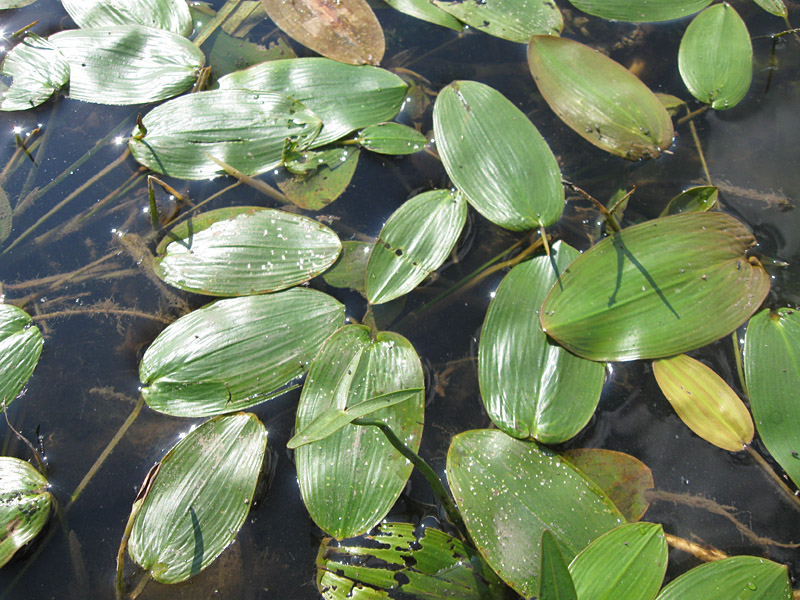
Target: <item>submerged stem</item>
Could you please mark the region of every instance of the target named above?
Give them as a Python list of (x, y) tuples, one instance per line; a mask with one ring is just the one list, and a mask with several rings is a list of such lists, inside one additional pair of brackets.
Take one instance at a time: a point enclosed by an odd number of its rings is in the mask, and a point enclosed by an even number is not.
[(789, 488), (761, 455), (753, 449), (750, 445), (746, 445), (745, 449), (751, 457), (755, 460), (757, 464), (768, 476), (770, 481), (789, 499), (796, 508), (800, 509), (800, 498)]
[(708, 185), (713, 186), (713, 183), (711, 178), (697, 131), (693, 121), (689, 120), (689, 125), (692, 136), (697, 149), (702, 168)]

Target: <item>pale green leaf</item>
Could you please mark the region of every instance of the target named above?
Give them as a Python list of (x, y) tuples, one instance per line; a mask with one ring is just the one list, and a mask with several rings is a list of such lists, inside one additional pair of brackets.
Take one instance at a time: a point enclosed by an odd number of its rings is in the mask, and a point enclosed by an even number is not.
[(662, 212), (660, 216), (664, 216), (689, 212), (695, 212), (708, 211), (713, 209), (717, 206), (718, 196), (718, 189), (714, 186), (699, 186), (691, 188), (672, 198), (668, 204)]
[(563, 19), (560, 11), (552, 0), (432, 0), (433, 4), (446, 11), (461, 21), (478, 30), (514, 42), (527, 43), (531, 36), (536, 34), (559, 35), (563, 28)]
[(324, 273), (322, 277), (328, 285), (341, 288), (348, 288), (358, 292), (366, 298), (365, 283), (365, 277), (366, 269), (373, 244), (356, 241), (343, 241), (342, 246), (342, 251), (338, 260), (331, 269)]
[(328, 160), (335, 155), (338, 159), (325, 161), (317, 165), (315, 169), (301, 175), (292, 173), (287, 169), (280, 169), (275, 175), (276, 184), (292, 203), (306, 210), (317, 211), (321, 210), (342, 195), (350, 183), (357, 167), (361, 151), (357, 148), (346, 147), (337, 147), (334, 152), (325, 153)]
[(428, 0), (382, 0), (387, 4), (396, 10), (403, 13), (459, 32), (463, 30), (463, 24), (457, 19), (442, 9), (437, 7)]
[(785, 18), (788, 16), (788, 13), (784, 0), (755, 0), (756, 3), (765, 10), (773, 15)]
[(415, 153), (423, 149), (427, 143), (425, 136), (412, 127), (392, 122), (387, 122), (368, 126), (359, 133), (357, 141), (362, 147), (373, 152), (392, 155), (402, 155)]
[(36, 536), (46, 523), (53, 500), (52, 496), (48, 491), (49, 485), (46, 479), (28, 463), (17, 458), (0, 456), (0, 567), (6, 564), (17, 551)]
[(166, 30), (186, 37), (192, 32), (193, 24), (186, 0), (61, 0), (62, 5), (78, 26), (82, 28), (101, 27), (117, 25), (139, 25)]
[(7, 111), (28, 109), (39, 105), (52, 96), (53, 92), (63, 87), (69, 79), (70, 67), (66, 59), (51, 42), (34, 34), (29, 34), (7, 54), (0, 69), (0, 74), (13, 77), (12, 85), (0, 95), (0, 110)]
[[(17, 307), (7, 304), (0, 304), (0, 401), (4, 401), (8, 405), (12, 403), (32, 374), (39, 360), (42, 351), (43, 343), (42, 335), (39, 328), (30, 324), (31, 319), (29, 315)], [(0, 405), (0, 414), (4, 411)]]
[(710, 4), (712, 0), (568, 0), (571, 4), (580, 10), (592, 15), (608, 19), (635, 22), (653, 22), (673, 20), (692, 15), (700, 11)]

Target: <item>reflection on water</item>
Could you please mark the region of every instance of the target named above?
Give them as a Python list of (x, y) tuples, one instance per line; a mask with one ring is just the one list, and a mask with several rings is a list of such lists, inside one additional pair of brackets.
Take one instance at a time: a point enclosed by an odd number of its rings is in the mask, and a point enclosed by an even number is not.
[[(34, 111), (0, 115), (0, 169), (15, 152), (14, 127), (24, 136), (41, 123), (36, 167), (25, 159), (2, 185), (17, 208), (10, 243), (32, 227), (28, 235), (0, 259), (0, 278), (7, 301), (23, 299), (47, 337), (42, 359), (23, 396), (9, 410), (12, 422), (30, 438), (40, 437), (48, 458), (53, 492), (63, 506), (137, 403), (138, 361), (144, 349), (169, 322), (208, 300), (169, 289), (150, 274), (148, 259), (153, 247), (143, 175), (129, 157), (79, 195), (72, 192), (123, 154), (125, 146), (115, 137), (128, 133), (141, 107), (106, 108), (60, 99)], [(663, 523), (668, 532), (737, 553), (765, 555), (798, 569), (798, 551), (766, 544), (765, 537), (783, 542), (800, 541), (798, 513), (771, 485), (749, 456), (716, 450), (683, 427), (659, 391), (647, 363), (615, 364), (596, 415), (569, 447), (602, 447), (630, 452), (651, 467), (663, 500), (654, 503), (645, 518)], [(673, 195), (705, 179), (689, 129), (681, 127), (671, 154), (647, 163), (628, 163), (591, 147), (558, 121), (539, 96), (526, 66), (525, 47), (472, 32), (460, 35), (380, 9), (389, 44), (384, 66), (415, 71), (434, 92), (454, 79), (477, 79), (497, 88), (531, 117), (558, 157), (565, 178), (605, 200), (621, 187), (638, 187), (625, 217), (628, 223), (656, 216)], [(720, 187), (723, 206), (752, 225), (765, 255), (791, 263), (775, 274), (771, 305), (800, 303), (796, 195), (798, 76), (798, 42), (785, 37), (776, 47), (777, 69), (766, 92), (770, 40), (755, 40), (755, 79), (747, 100), (731, 111), (703, 115), (696, 124), (713, 182)], [(111, 598), (116, 550), (135, 492), (151, 465), (191, 427), (192, 420), (161, 416), (145, 408), (74, 504), (50, 526), (48, 543), (34, 546), (0, 571), (0, 598)], [(284, 449), (292, 429), (298, 393), (290, 393), (253, 410), (267, 426), (276, 469), (270, 490), (256, 505), (236, 541), (207, 571), (179, 586), (148, 585), (140, 598), (317, 599), (313, 562), (321, 534), (310, 520), (300, 499), (291, 455)], [(494, 276), (421, 319), (404, 319), (396, 330), (409, 338), (430, 368), (429, 402), (422, 453), (441, 474), (450, 437), (459, 431), (490, 425), (479, 399), (475, 360), (480, 325), (500, 276)], [(448, 184), (439, 162), (425, 152), (399, 159), (365, 154), (345, 195), (320, 213), (344, 239), (374, 237), (389, 214), (416, 191)], [(675, 58), (684, 22), (656, 27), (613, 24), (571, 13), (562, 1), (569, 23), (565, 35), (591, 42), (634, 70), (655, 90), (688, 97), (678, 77)], [(519, 235), (498, 229), (472, 213), (470, 240), (461, 259), (398, 306), (402, 317), (515, 242)], [(572, 197), (564, 219), (553, 231), (581, 249), (599, 236), (598, 213), (579, 197)], [(3, 29), (10, 32), (38, 18), (37, 32), (44, 35), (72, 25), (56, 1), (41, 0), (29, 8), (3, 14)], [(414, 520), (431, 513), (433, 498), (423, 479), (414, 474), (393, 515)], [(736, 387), (729, 338), (696, 353)], [(220, 196), (209, 208), (232, 204), (270, 205), (271, 201), (246, 187), (237, 187)], [(754, 36), (781, 29), (780, 22), (752, 6), (739, 5)], [(420, 92), (399, 119), (430, 129), (430, 98)], [(171, 182), (198, 201), (232, 184), (222, 178), (202, 183)], [(313, 283), (348, 304), (349, 313), (360, 320), (366, 305), (356, 294)], [(3, 428), (3, 454), (26, 457), (24, 448)], [(695, 563), (677, 551), (671, 558), (672, 577)], [(63, 179), (40, 196), (35, 193), (65, 172)], [(78, 167), (67, 169), (87, 152), (92, 155)], [(727, 515), (733, 515), (750, 530), (739, 529)], [(100, 148), (95, 142), (119, 126)], [(266, 25), (253, 37), (270, 34)], [(728, 508), (718, 511), (706, 499)]]

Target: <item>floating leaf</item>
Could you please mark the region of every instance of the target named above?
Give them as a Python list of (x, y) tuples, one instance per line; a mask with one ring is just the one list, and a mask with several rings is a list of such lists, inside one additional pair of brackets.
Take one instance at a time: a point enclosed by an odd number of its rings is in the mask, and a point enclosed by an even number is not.
[(281, 94), (255, 92), (243, 90), (214, 90), (182, 96), (160, 105), (143, 117), (143, 124), (147, 131), (143, 136), (138, 128), (133, 131), (129, 147), (135, 159), (152, 170), (178, 178), (191, 179), (204, 179), (224, 172), (223, 168), (209, 157), (213, 157), (247, 175), (258, 175), (282, 164), (284, 147), (288, 140), (304, 150), (314, 139), (322, 126), (319, 118), (301, 104)]
[(531, 36), (537, 34), (558, 36), (563, 28), (563, 18), (556, 4), (550, 0), (432, 0), (433, 4), (446, 11), (458, 19), (479, 30), (491, 35), (515, 42), (527, 43)]
[[(31, 376), (39, 360), (42, 350), (43, 343), (41, 331), (36, 327), (30, 325), (31, 317), (19, 308), (6, 304), (0, 304), (0, 401), (4, 400), (7, 405), (11, 404)], [(0, 413), (4, 412), (0, 405)]]
[(372, 250), (366, 272), (366, 292), (368, 300), (373, 304), (384, 303), (410, 292), (432, 272), (441, 266), (451, 252), (459, 237), (466, 221), (467, 207), (462, 195), (448, 190), (432, 190), (413, 197), (392, 214), (386, 222)]
[(365, 0), (294, 0), (290, 3), (283, 0), (261, 0), (267, 14), (281, 30), (298, 42), (324, 56), (344, 63), (355, 64), (379, 64), (383, 57), (385, 49), (385, 42), (382, 28), (368, 4)]
[(306, 210), (319, 211), (342, 195), (350, 183), (357, 166), (360, 154), (359, 149), (345, 148), (337, 148), (338, 160), (320, 164), (314, 171), (301, 175), (297, 175), (285, 170), (279, 171), (275, 176), (276, 183), (282, 192), (296, 205)]
[(718, 189), (714, 186), (697, 186), (689, 189), (674, 197), (668, 204), (662, 212), (660, 216), (664, 216), (689, 212), (702, 212), (711, 210), (716, 207), (718, 199)]
[(595, 540), (576, 557), (570, 565), (570, 570), (578, 597), (582, 600), (653, 600), (660, 589), (667, 567), (668, 557), (667, 543), (661, 525), (641, 522), (626, 524), (606, 533)]
[(343, 323), (344, 307), (331, 297), (311, 289), (296, 288), (269, 295), (251, 296), (221, 300), (185, 315), (169, 326), (158, 336), (145, 353), (140, 366), (140, 379), (143, 385), (142, 394), (150, 407), (164, 413), (179, 416), (206, 416), (236, 411), (267, 400), (282, 392), (280, 388), (305, 372), (309, 363), (327, 337)]
[(205, 61), (203, 53), (186, 38), (170, 32), (137, 25), (127, 25), (63, 31), (50, 36), (49, 40), (60, 52), (69, 64), (69, 96), (74, 99), (101, 104), (122, 105), (154, 102), (177, 95), (191, 87)]
[[(339, 539), (359, 535), (372, 527), (386, 515), (401, 493), (412, 470), (411, 464), (390, 445), (381, 431), (374, 427), (349, 424), (324, 440), (299, 447), (296, 452), (297, 475), (303, 499), (312, 518), (320, 528)], [(418, 356), (409, 342), (399, 334), (381, 331), (373, 339), (369, 328), (357, 324), (341, 328), (328, 339), (312, 363), (297, 410), (296, 431), (301, 432), (320, 415), (328, 411), (351, 409), (378, 395), (423, 387), (423, 375)], [(423, 392), (418, 392), (414, 398), (372, 414), (370, 418), (385, 422), (404, 443), (416, 451), (420, 443), (423, 421)]]
[(387, 599), (399, 594), (403, 597), (442, 600), (453, 598), (461, 600), (500, 600), (506, 597), (506, 588), (476, 552), (456, 538), (433, 528), (402, 523), (382, 523), (371, 534), (345, 543), (336, 543), (329, 538), (323, 540), (317, 560), (317, 585), (324, 600), (365, 600), (375, 598)]
[(787, 567), (759, 557), (751, 556), (737, 556), (697, 566), (680, 576), (665, 587), (655, 600), (792, 600), (792, 590), (788, 575)]
[(265, 62), (245, 70), (236, 72), (220, 78), (219, 84), (222, 89), (244, 89), (280, 92), (302, 103), (319, 116), (324, 126), (312, 146), (318, 147), (334, 141), (355, 130), (391, 119), (398, 113), (403, 103), (408, 86), (400, 77), (386, 70), (367, 65), (357, 66), (340, 63), (330, 59), (315, 57)]
[(437, 97), (433, 114), (436, 146), (449, 177), (470, 202), (484, 217), (503, 227), (514, 230), (523, 230), (552, 225), (560, 218), (564, 204), (564, 194), (559, 167), (549, 147), (536, 128), (521, 111), (497, 91), (481, 83), (470, 81), (456, 81), (444, 88)]
[(388, 122), (369, 126), (362, 130), (356, 141), (363, 147), (373, 152), (392, 155), (399, 155), (412, 154), (423, 149), (427, 142), (425, 136), (416, 130), (400, 123)]
[(4, 10), (9, 9), (18, 8), (26, 6), (36, 1), (37, 0), (0, 0), (0, 10)]
[(738, 396), (712, 369), (685, 354), (653, 361), (653, 372), (661, 390), (685, 425), (701, 438), (718, 447), (733, 452), (738, 452), (751, 442), (754, 434), (754, 426), (748, 410)]
[(800, 313), (791, 308), (781, 308), (774, 312), (763, 310), (750, 319), (745, 337), (744, 352), (744, 368), (751, 409), (759, 435), (772, 456), (781, 466), (796, 485), (800, 485), (800, 434), (796, 425), (800, 420), (800, 405), (797, 400), (797, 393), (800, 388)]
[(594, 49), (569, 39), (550, 36), (534, 36), (530, 42), (528, 52), (529, 66), (540, 92), (550, 107), (570, 128), (593, 144), (613, 154), (632, 160), (657, 157), (671, 146), (674, 132), (670, 118), (661, 102), (637, 77), (619, 64)]
[(549, 529), (556, 537), (568, 561), (595, 538), (624, 522), (622, 516), (600, 489), (547, 448), (532, 442), (518, 440), (496, 430), (474, 430), (456, 435), (452, 440), (447, 459), (448, 482), (472, 538), (481, 554), (504, 581), (525, 597), (535, 596), (539, 586), (539, 540), (544, 530)]
[(13, 211), (7, 195), (1, 186), (0, 189), (0, 245), (8, 238), (12, 231), (13, 227)]
[(0, 74), (13, 77), (12, 85), (0, 97), (0, 110), (7, 111), (29, 109), (43, 103), (57, 90), (64, 86), (69, 79), (70, 67), (66, 59), (51, 42), (34, 34), (29, 34), (7, 54), (0, 69)]
[(201, 230), (191, 230), (188, 225), (183, 225), (179, 233), (174, 230), (167, 238), (173, 240), (154, 261), (154, 272), (166, 282), (187, 291), (216, 296), (237, 296), (281, 290), (304, 282), (324, 271), (334, 263), (341, 249), (339, 238), (331, 229), (312, 219), (278, 210), (238, 206), (235, 217), (230, 215), (230, 210), (217, 216), (218, 210), (205, 213), (208, 225)]
[(46, 523), (53, 500), (52, 496), (47, 490), (49, 485), (46, 479), (27, 462), (11, 457), (0, 457), (0, 567), (4, 566), (19, 549), (35, 537)]
[(679, 71), (684, 82), (694, 97), (718, 110), (732, 108), (744, 98), (751, 84), (753, 67), (752, 63), (753, 55), (752, 45), (747, 27), (734, 8), (725, 2), (710, 7), (695, 18), (686, 30), (680, 45), (678, 56)]
[[(769, 291), (769, 276), (757, 260), (747, 258), (746, 251), (757, 243), (742, 222), (722, 212), (681, 214), (652, 220), (630, 227), (603, 240), (578, 258), (562, 276), (560, 285), (553, 286), (539, 313), (545, 331), (572, 352), (593, 360), (616, 361), (666, 357), (701, 347), (729, 333), (746, 321), (761, 304)], [(714, 319), (709, 319), (708, 310), (714, 310)]]
[(540, 573), (539, 600), (577, 600), (575, 588), (566, 562), (555, 537), (548, 529), (542, 532), (540, 556), (541, 554)]
[(229, 34), (222, 28), (216, 28), (202, 45), (207, 55), (207, 61), (215, 77), (219, 78), (227, 74), (256, 65), (262, 62), (296, 58), (296, 55), (284, 37), (279, 37), (267, 47)]
[(655, 94), (667, 111), (670, 117), (675, 117), (683, 107), (687, 107), (686, 102), (682, 99), (670, 94), (656, 92)]
[(342, 251), (336, 264), (322, 276), (326, 283), (334, 287), (348, 288), (358, 292), (366, 298), (365, 283), (366, 268), (373, 245), (367, 242), (345, 241), (342, 244)]
[(562, 457), (601, 488), (629, 522), (634, 522), (640, 520), (649, 506), (645, 492), (654, 488), (652, 471), (643, 463), (634, 457), (621, 452), (602, 449), (571, 449), (562, 453)]
[(607, 19), (635, 22), (656, 22), (677, 19), (697, 13), (710, 4), (712, 0), (568, 0), (572, 5), (586, 13)]
[(765, 10), (773, 15), (785, 18), (788, 16), (787, 9), (784, 0), (755, 0), (755, 2)]
[(577, 357), (551, 341), (541, 329), (537, 313), (545, 296), (558, 277), (579, 255), (578, 251), (559, 241), (552, 247), (551, 258), (542, 256), (515, 266), (502, 281), (489, 307), (481, 333), (478, 354), (480, 390), (487, 412), (496, 426), (511, 436), (522, 438), (531, 437), (545, 443), (560, 443), (572, 438), (585, 426), (596, 409), (605, 377), (604, 365)]
[(175, 583), (184, 581), (207, 567), (233, 540), (243, 524), (253, 499), (267, 444), (267, 431), (255, 415), (240, 413), (217, 417), (206, 422), (177, 443), (164, 457), (133, 525), (128, 547), (131, 558), (144, 569), (149, 570), (155, 580), (164, 583)]
[(429, 0), (384, 0), (384, 2), (396, 10), (419, 19), (452, 29), (459, 32), (463, 30), (463, 24), (457, 19), (445, 11), (431, 4)]
[(183, 0), (61, 0), (62, 5), (79, 27), (86, 28), (136, 24), (148, 27), (167, 30), (179, 35), (187, 36), (192, 32), (193, 24), (187, 3)]

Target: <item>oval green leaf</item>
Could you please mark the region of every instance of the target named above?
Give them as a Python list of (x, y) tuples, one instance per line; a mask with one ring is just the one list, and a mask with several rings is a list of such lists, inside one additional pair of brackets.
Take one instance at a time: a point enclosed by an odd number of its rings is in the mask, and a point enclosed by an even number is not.
[(607, 19), (634, 22), (656, 22), (677, 19), (694, 14), (702, 10), (710, 4), (712, 0), (568, 0), (571, 4), (580, 10), (589, 14)]
[(147, 132), (142, 136), (137, 127), (132, 133), (128, 146), (137, 161), (155, 171), (182, 179), (203, 179), (225, 172), (210, 156), (248, 175), (257, 175), (279, 166), (283, 160), (283, 151), (288, 140), (302, 150), (314, 140), (321, 127), (320, 119), (300, 103), (282, 94), (256, 92), (244, 90), (214, 90), (186, 95), (167, 102), (150, 111), (142, 120)]
[(289, 2), (282, 0), (261, 0), (264, 10), (276, 25), (294, 40), (328, 58), (345, 63), (357, 65), (364, 64), (379, 64), (385, 52), (385, 42), (382, 28), (366, 0), (293, 0)]
[(529, 66), (540, 92), (550, 107), (571, 129), (596, 146), (618, 156), (631, 160), (656, 157), (671, 146), (674, 133), (671, 119), (661, 102), (638, 78), (622, 66), (594, 49), (569, 39), (550, 36), (534, 36), (530, 41), (528, 52)]
[[(374, 427), (348, 424), (323, 440), (298, 447), (295, 455), (301, 494), (311, 517), (320, 528), (339, 539), (359, 535), (372, 527), (385, 516), (401, 493), (413, 466), (389, 444), (381, 431)], [(341, 328), (328, 339), (312, 363), (297, 410), (296, 431), (301, 432), (322, 414), (334, 410), (350, 410), (378, 395), (424, 387), (422, 369), (417, 355), (410, 343), (400, 335), (382, 331), (372, 339), (369, 328), (357, 324)], [(418, 449), (422, 433), (424, 392), (416, 392), (414, 398), (373, 413), (371, 418), (385, 422), (413, 451)]]
[(61, 89), (69, 79), (70, 67), (66, 59), (50, 41), (30, 33), (5, 56), (0, 73), (13, 78), (12, 84), (0, 97), (0, 111), (25, 110), (42, 104), (57, 90)]
[(578, 600), (573, 581), (566, 562), (555, 537), (548, 529), (542, 532), (540, 552), (541, 556), (540, 571), (539, 600)]
[(737, 556), (697, 566), (673, 581), (661, 591), (656, 600), (792, 600), (792, 591), (786, 566), (775, 563), (766, 559), (753, 556)]
[(470, 26), (491, 35), (515, 42), (527, 43), (531, 36), (537, 34), (558, 36), (563, 28), (563, 19), (560, 11), (553, 1), (545, 0), (431, 0), (434, 4)]
[[(540, 312), (541, 325), (545, 331), (572, 352), (591, 360), (620, 361), (671, 356), (701, 347), (733, 331), (756, 311), (769, 291), (769, 276), (755, 259), (748, 260), (746, 253), (757, 241), (741, 222), (724, 213), (708, 212), (681, 214), (652, 220), (630, 227), (603, 240), (577, 259), (548, 294)], [(714, 319), (708, 319), (708, 310), (714, 308)]]
[(206, 422), (177, 443), (164, 457), (133, 525), (128, 547), (131, 558), (144, 569), (149, 570), (155, 580), (164, 583), (178, 583), (195, 575), (208, 566), (233, 540), (244, 522), (253, 499), (267, 444), (267, 431), (255, 415), (240, 413), (217, 417)]
[(745, 24), (734, 8), (726, 2), (709, 7), (695, 18), (685, 32), (679, 48), (678, 59), (679, 71), (684, 82), (694, 97), (716, 109), (730, 109), (744, 98), (751, 84), (753, 68), (753, 51), (749, 33)]
[(343, 543), (335, 543), (329, 538), (323, 540), (317, 560), (317, 585), (324, 600), (363, 600), (396, 597), (441, 600), (456, 598), (460, 600), (503, 600), (507, 589), (476, 552), (460, 540), (434, 528), (403, 523), (385, 523), (380, 525), (369, 535)]
[(452, 29), (459, 32), (463, 30), (463, 24), (457, 19), (445, 11), (431, 4), (429, 0), (384, 0), (384, 2), (396, 10), (419, 19)]
[(446, 260), (459, 238), (467, 217), (467, 205), (461, 194), (445, 190), (433, 190), (418, 195), (407, 201), (388, 218), (372, 250), (366, 272), (366, 292), (368, 300), (373, 304), (385, 303), (411, 291)]
[(550, 257), (542, 256), (515, 266), (502, 281), (489, 307), (481, 333), (478, 351), (479, 381), (482, 398), (488, 414), (497, 427), (513, 437), (526, 438), (531, 437), (543, 443), (561, 443), (576, 435), (589, 421), (598, 403), (605, 378), (605, 365), (578, 357), (552, 342), (541, 329), (537, 313), (545, 296), (557, 279), (579, 255), (578, 251), (559, 241), (553, 246)]
[[(42, 351), (43, 343), (42, 334), (38, 327), (30, 325), (31, 317), (19, 308), (6, 304), (0, 304), (0, 401), (5, 401), (6, 407), (13, 401), (31, 376), (39, 360)], [(0, 413), (4, 412), (0, 404)]]
[(493, 88), (474, 81), (456, 81), (441, 90), (435, 103), (433, 116), (436, 146), (449, 177), (474, 208), (493, 223), (512, 230), (523, 230), (552, 225), (560, 218), (564, 204), (564, 194), (559, 167), (549, 147), (536, 128), (518, 108)]
[(46, 523), (53, 500), (52, 495), (47, 491), (49, 486), (47, 480), (27, 462), (11, 457), (0, 457), (0, 567), (6, 564), (17, 551), (35, 537)]
[(372, 125), (362, 130), (359, 134), (357, 141), (362, 147), (373, 152), (392, 155), (403, 155), (416, 153), (424, 148), (427, 142), (424, 135), (412, 127), (392, 122), (388, 122)]
[(747, 408), (734, 391), (712, 369), (685, 354), (668, 358), (660, 359), (653, 362), (653, 372), (661, 390), (685, 425), (701, 438), (718, 447), (733, 452), (741, 451), (751, 442), (754, 434), (754, 425)]
[(668, 559), (668, 547), (661, 525), (642, 522), (623, 525), (597, 538), (570, 563), (570, 571), (580, 600), (654, 600), (659, 590), (666, 571)]
[(327, 284), (335, 287), (352, 289), (366, 298), (365, 283), (365, 272), (373, 245), (367, 242), (351, 241), (343, 241), (342, 246), (342, 251), (338, 260), (335, 265), (321, 276)]
[(195, 81), (199, 70), (206, 62), (202, 51), (184, 37), (167, 31), (136, 25), (119, 26), (63, 31), (50, 36), (49, 40), (60, 52), (69, 64), (69, 96), (74, 99), (101, 104), (122, 105), (154, 102), (169, 98), (189, 89)]
[(61, 0), (62, 5), (79, 27), (84, 28), (137, 24), (148, 27), (162, 29), (187, 37), (192, 32), (193, 24), (186, 0)]
[[(277, 185), (292, 203), (306, 210), (320, 211), (344, 193), (351, 181), (359, 161), (360, 149), (338, 147), (325, 153), (328, 160), (318, 164), (315, 170), (301, 174), (296, 174), (286, 169), (278, 170), (274, 177)], [(337, 160), (330, 160), (335, 156)]]
[(277, 210), (248, 207), (240, 207), (236, 216), (221, 215), (220, 219), (214, 219), (215, 210), (205, 215), (212, 223), (202, 230), (176, 237), (166, 248), (154, 261), (154, 271), (164, 281), (183, 290), (215, 296), (237, 296), (281, 290), (305, 282), (324, 271), (335, 262), (341, 249), (341, 244), (337, 235), (327, 227), (309, 218)]
[(689, 189), (683, 192), (672, 199), (659, 216), (665, 216), (689, 212), (703, 212), (711, 210), (716, 207), (718, 199), (718, 189), (714, 186), (697, 186)]
[(281, 92), (302, 103), (319, 116), (324, 126), (312, 146), (318, 147), (338, 139), (355, 130), (394, 118), (402, 106), (408, 86), (400, 77), (386, 70), (368, 65), (354, 66), (325, 58), (314, 57), (264, 62), (245, 70), (235, 72), (220, 78), (219, 85), (221, 89), (242, 89)]
[(785, 18), (788, 16), (787, 9), (784, 0), (755, 0), (755, 2), (765, 10), (773, 15)]
[(602, 449), (588, 448), (566, 450), (561, 457), (600, 487), (630, 523), (640, 520), (649, 506), (645, 492), (654, 488), (654, 482), (652, 472), (646, 465), (631, 455), (620, 452)]
[(235, 411), (260, 403), (283, 392), (282, 387), (303, 374), (326, 338), (343, 324), (344, 307), (328, 295), (307, 288), (295, 288), (273, 294), (220, 300), (182, 317), (165, 329), (146, 351), (140, 365), (140, 379), (143, 385), (142, 394), (150, 407), (159, 412), (179, 416), (207, 416)]
[(556, 537), (566, 558), (570, 560), (594, 539), (624, 522), (623, 517), (599, 488), (548, 449), (533, 442), (518, 440), (496, 430), (474, 430), (459, 434), (453, 438), (447, 457), (448, 482), (471, 537), (482, 555), (503, 580), (525, 597), (535, 596), (539, 587), (540, 550), (537, 542), (545, 529), (549, 529)]
[(796, 424), (800, 421), (800, 406), (797, 401), (797, 392), (800, 387), (800, 313), (793, 309), (781, 308), (774, 312), (763, 310), (750, 319), (745, 337), (744, 352), (744, 368), (751, 409), (759, 435), (772, 456), (781, 466), (796, 485), (800, 485), (800, 435)]

